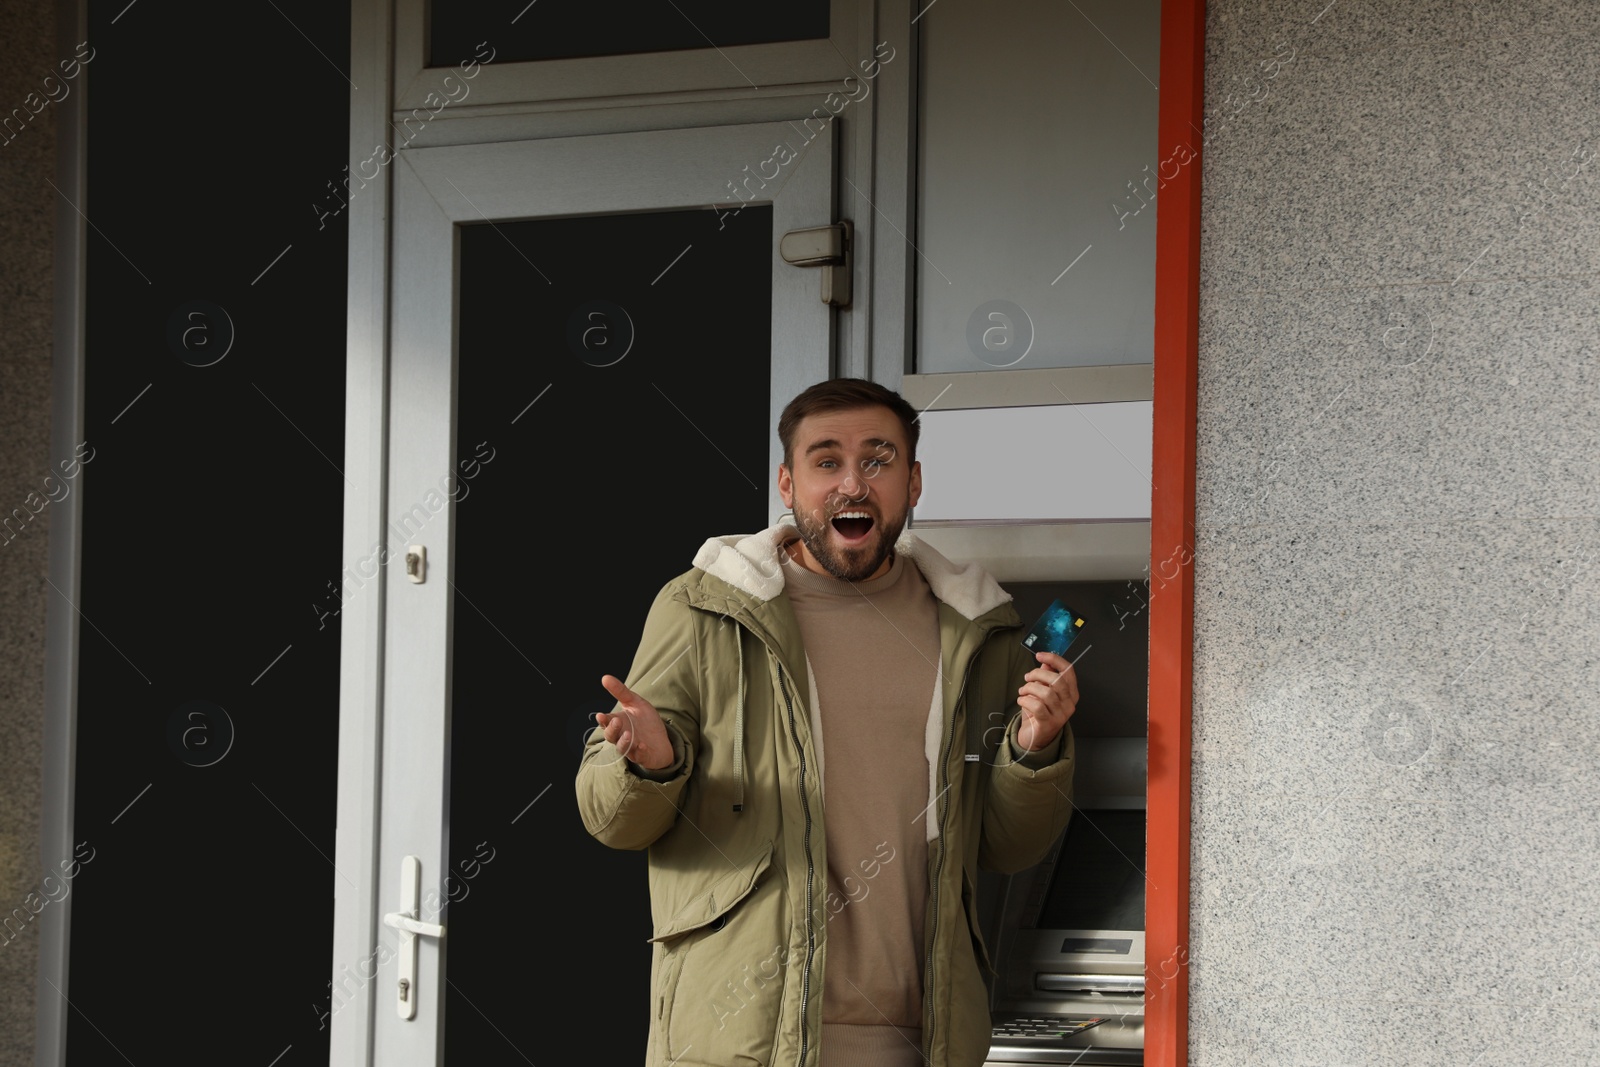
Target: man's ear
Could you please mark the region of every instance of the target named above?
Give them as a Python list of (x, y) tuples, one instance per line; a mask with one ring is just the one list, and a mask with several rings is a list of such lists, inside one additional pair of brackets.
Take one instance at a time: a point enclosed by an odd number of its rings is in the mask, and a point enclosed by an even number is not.
[(785, 465), (780, 463), (778, 475), (778, 485), (780, 496), (786, 507), (792, 511), (794, 505), (793, 498), (792, 479)]
[(909, 499), (911, 507), (915, 507), (920, 497), (922, 485), (921, 478), (920, 461), (916, 461), (912, 466), (909, 489)]

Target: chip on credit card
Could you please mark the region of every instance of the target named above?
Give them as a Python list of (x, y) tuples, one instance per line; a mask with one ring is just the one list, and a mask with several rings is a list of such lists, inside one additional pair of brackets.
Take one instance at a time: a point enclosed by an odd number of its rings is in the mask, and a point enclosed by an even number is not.
[(1046, 651), (1063, 656), (1080, 632), (1085, 620), (1065, 606), (1060, 599), (1056, 599), (1031, 627), (1022, 641), (1023, 645), (1032, 651)]

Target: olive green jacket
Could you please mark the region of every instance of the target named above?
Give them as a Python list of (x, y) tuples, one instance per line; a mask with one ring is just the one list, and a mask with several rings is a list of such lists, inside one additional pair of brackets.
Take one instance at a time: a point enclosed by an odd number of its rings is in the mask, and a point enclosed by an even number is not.
[[(828, 919), (820, 721), (800, 631), (785, 589), (777, 545), (794, 530), (787, 520), (755, 535), (709, 538), (689, 571), (665, 584), (652, 604), (626, 684), (660, 711), (680, 759), (664, 782), (646, 778), (594, 729), (581, 759), (576, 785), (581, 816), (590, 834), (613, 848), (647, 849), (653, 925), (648, 1067), (775, 1065), (817, 1067)], [(1070, 820), (1074, 744), (1069, 726), (1050, 747), (1016, 761), (1017, 691), (1037, 661), (1020, 643), (1024, 624), (1004, 590), (977, 564), (955, 565), (907, 529), (894, 547), (918, 566), (939, 603), (940, 677), (930, 712), (929, 894), (925, 920), (923, 1051), (929, 1067), (978, 1067), (987, 1056), (991, 1026), (981, 966), (994, 973), (977, 925), (976, 869), (1016, 872), (1039, 861)]]

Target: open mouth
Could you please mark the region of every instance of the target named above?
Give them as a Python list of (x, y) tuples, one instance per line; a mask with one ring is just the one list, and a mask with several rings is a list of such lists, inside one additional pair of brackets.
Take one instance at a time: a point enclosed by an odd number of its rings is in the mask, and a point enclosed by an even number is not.
[(835, 517), (831, 524), (845, 542), (852, 544), (864, 541), (874, 526), (874, 520), (863, 511), (846, 511)]

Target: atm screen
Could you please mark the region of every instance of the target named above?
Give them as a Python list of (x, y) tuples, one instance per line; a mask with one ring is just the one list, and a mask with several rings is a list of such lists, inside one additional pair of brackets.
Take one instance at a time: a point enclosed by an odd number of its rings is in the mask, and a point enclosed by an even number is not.
[(1145, 921), (1145, 811), (1133, 809), (1081, 809), (1074, 811), (1061, 848), (1047, 896), (1037, 922), (1039, 930), (1143, 930)]

